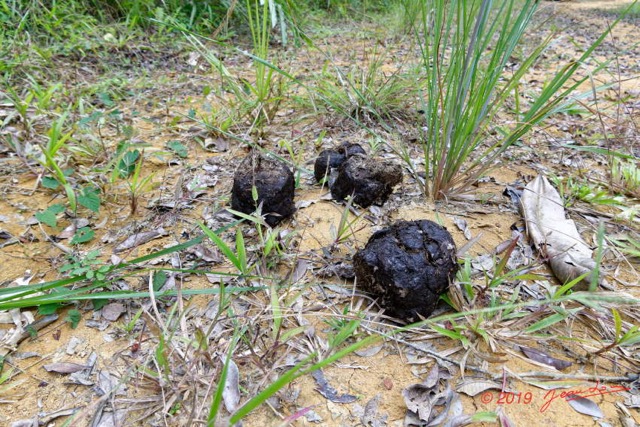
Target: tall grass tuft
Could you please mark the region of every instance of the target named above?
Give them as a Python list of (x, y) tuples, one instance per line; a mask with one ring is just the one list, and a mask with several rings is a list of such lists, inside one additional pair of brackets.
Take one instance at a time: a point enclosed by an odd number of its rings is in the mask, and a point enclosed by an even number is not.
[[(525, 135), (536, 125), (567, 105), (572, 92), (589, 77), (573, 77), (607, 36), (617, 21), (577, 58), (558, 70), (554, 77), (545, 83), (540, 93), (525, 106), (520, 93), (520, 82), (556, 35), (551, 34), (527, 54), (519, 53), (520, 43), (536, 11), (538, 2), (534, 0), (507, 0), (498, 2), (491, 0), (452, 1), (442, 0), (421, 0), (421, 14), (416, 32), (425, 74), (422, 98), (422, 109), (425, 115), (421, 142), (424, 153), (427, 182), (423, 191), (429, 197), (439, 199), (463, 192), (494, 164), (499, 155)], [(507, 101), (512, 99), (517, 107), (515, 120), (499, 128), (494, 125)], [(505, 72), (510, 58), (521, 56), (519, 64), (512, 72)], [(408, 162), (412, 160), (404, 153), (403, 158)]]

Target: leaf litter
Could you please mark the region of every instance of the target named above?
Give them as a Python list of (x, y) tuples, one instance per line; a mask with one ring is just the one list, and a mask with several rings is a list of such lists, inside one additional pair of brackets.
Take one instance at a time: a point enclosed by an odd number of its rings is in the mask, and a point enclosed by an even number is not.
[[(392, 387), (387, 387), (388, 382), (377, 378), (377, 383), (372, 381), (353, 392), (355, 397), (366, 396), (365, 416), (357, 418), (364, 424), (383, 425), (387, 420), (396, 421), (401, 418), (396, 411), (381, 415), (380, 407), (389, 408), (389, 402), (395, 402), (396, 406), (402, 389), (416, 380), (406, 367), (407, 362), (419, 362), (421, 367), (442, 364), (447, 370), (462, 366), (462, 375), (467, 375), (465, 379), (459, 380), (442, 375), (439, 367), (436, 375), (432, 369), (423, 381), (407, 389), (410, 400), (406, 406), (414, 408), (417, 419), (413, 418), (417, 425), (425, 424), (422, 415), (436, 425), (461, 425), (470, 419), (462, 409), (474, 408), (465, 397), (457, 394), (470, 395), (493, 389), (494, 381), (490, 381), (491, 375), (487, 375), (485, 379), (468, 378), (468, 372), (476, 369), (488, 373), (501, 369), (478, 355), (494, 353), (502, 345), (517, 346), (526, 343), (530, 348), (548, 344), (555, 350), (552, 354), (562, 351), (580, 367), (589, 366), (585, 361), (596, 349), (570, 345), (558, 346), (552, 337), (543, 337), (539, 343), (523, 332), (524, 324), (519, 320), (528, 315), (535, 316), (543, 322), (548, 314), (539, 306), (534, 305), (521, 307), (519, 315), (515, 314), (510, 318), (497, 320), (487, 334), (486, 344), (471, 332), (465, 337), (468, 341), (444, 341), (436, 339), (437, 334), (426, 328), (408, 333), (401, 340), (415, 344), (427, 341), (437, 343), (418, 356), (409, 357), (407, 348), (402, 341), (392, 338), (382, 346), (375, 346), (370, 352), (365, 349), (357, 355), (365, 360), (355, 359), (352, 366), (369, 365), (381, 372), (393, 361), (392, 371), (385, 374), (384, 379), (393, 378)], [(201, 385), (202, 378), (215, 378), (219, 372), (205, 356), (184, 343), (169, 343), (171, 347), (160, 353), (155, 351), (162, 323), (156, 321), (150, 307), (145, 305), (146, 312), (136, 322), (130, 313), (118, 309), (109, 317), (123, 323), (107, 325), (122, 348), (116, 352), (126, 359), (126, 363), (109, 367), (109, 378), (120, 384), (127, 378), (136, 378), (130, 385), (139, 391), (140, 395), (121, 396), (117, 403), (128, 407), (140, 423), (161, 422), (162, 415), (170, 412), (183, 397), (204, 396), (206, 388)], [(328, 266), (335, 267), (327, 270), (338, 279), (328, 285), (305, 289), (303, 293), (291, 307), (298, 307), (292, 316), (287, 305), (294, 296), (295, 288), (287, 293), (278, 301), (285, 313), (283, 322), (287, 327), (304, 326), (303, 339), (290, 341), (285, 345), (286, 351), (295, 354), (291, 360), (296, 361), (298, 354), (307, 354), (313, 350), (328, 352), (327, 325), (319, 321), (321, 310), (328, 310), (333, 318), (349, 321), (351, 313), (345, 312), (343, 308), (366, 307), (374, 303), (354, 293), (351, 284), (344, 281), (354, 278), (349, 273), (349, 263), (340, 262), (335, 253), (329, 253), (328, 263), (319, 263), (315, 257), (303, 252), (297, 254), (307, 265), (302, 268), (300, 263), (292, 263), (293, 277), (300, 279), (306, 274), (305, 280), (312, 281), (318, 277), (318, 273)], [(186, 307), (176, 309), (188, 328), (180, 331), (185, 341), (192, 338), (188, 332), (193, 325), (208, 333), (207, 338), (217, 351), (225, 352), (231, 325), (229, 314), (234, 312), (232, 320), (247, 318), (258, 313), (268, 313), (269, 306), (260, 294), (248, 296), (236, 294), (237, 300), (232, 302), (230, 307), (224, 306), (218, 299), (203, 301), (199, 297), (185, 298)], [(293, 365), (280, 362), (282, 347), (268, 345), (264, 337), (271, 333), (269, 321), (252, 325), (251, 346), (245, 353), (233, 355), (237, 363), (236, 368), (249, 371), (251, 375), (243, 376), (243, 389), (249, 394), (258, 390), (260, 385), (280, 368)], [(501, 228), (487, 221), (480, 225), (472, 218), (464, 225), (462, 238), (483, 234), (472, 247), (479, 262), (472, 271), (473, 277), (491, 277), (491, 273), (500, 263), (499, 255), (516, 241), (517, 247), (514, 252), (523, 252), (527, 247), (521, 238), (504, 239), (510, 235), (503, 233)], [(613, 328), (606, 315), (595, 310), (583, 310), (563, 321), (589, 324), (593, 329), (579, 330), (579, 339), (588, 340), (595, 336), (600, 339), (612, 339)], [(544, 283), (533, 281), (515, 284), (499, 285), (475, 296), (476, 307), (486, 307), (496, 291), (513, 295), (518, 291), (535, 299), (555, 290)], [(298, 407), (309, 408), (318, 401), (305, 394), (309, 389), (324, 388), (326, 395), (340, 398), (340, 394), (327, 381), (324, 387), (307, 379), (299, 380), (290, 390), (282, 391), (281, 396), (298, 388), (298, 397), (290, 400)], [(184, 264), (186, 256), (170, 262), (173, 269), (178, 265), (196, 267), (201, 262), (217, 264), (224, 261), (216, 251), (208, 251), (201, 247), (191, 253), (193, 264)], [(393, 330), (392, 326), (381, 326), (379, 311), (372, 305), (371, 312), (362, 322), (376, 332)], [(126, 414), (121, 411), (111, 412), (108, 406), (104, 407), (99, 425), (120, 425)], [(223, 275), (207, 272), (208, 276), (216, 287), (221, 284), (243, 287), (243, 282)], [(550, 372), (562, 365), (544, 351), (532, 357), (531, 351), (527, 356), (533, 360), (551, 367)], [(305, 415), (311, 423), (332, 418), (323, 408), (313, 406), (315, 410), (305, 410)], [(222, 198), (229, 187), (217, 189), (228, 184), (228, 178), (221, 174), (211, 187), (214, 192), (212, 199)], [(634, 354), (620, 355), (616, 363), (612, 369), (631, 370), (635, 363)], [(165, 321), (171, 316), (174, 300), (166, 298), (159, 301), (157, 305), (158, 312)], [(195, 275), (183, 274), (180, 281), (174, 280), (174, 284), (187, 287), (201, 285), (206, 282)], [(346, 375), (334, 374), (336, 368), (331, 368), (331, 378), (341, 378), (334, 384), (342, 391), (342, 379), (359, 376), (345, 369)], [(223, 138), (214, 137), (221, 143), (215, 150), (235, 152), (234, 144)], [(303, 222), (307, 210), (328, 202), (317, 200), (312, 206), (298, 205), (298, 209), (304, 212), (293, 220)], [(118, 252), (139, 247), (144, 242), (133, 238), (134, 233), (129, 233), (132, 237)], [(532, 253), (526, 254), (508, 266), (509, 270), (532, 260)], [(181, 206), (178, 202), (167, 202), (163, 200), (160, 207), (169, 211)], [(124, 289), (138, 289), (135, 279), (127, 278), (122, 285)], [(441, 322), (444, 331), (455, 331), (457, 325), (449, 321)], [(528, 365), (519, 360), (507, 362), (520, 368), (520, 372), (526, 371)], [(167, 374), (177, 381), (169, 387), (157, 378), (166, 378)], [(207, 212), (217, 212), (216, 201), (208, 200)], [(386, 215), (398, 206), (392, 206), (387, 210), (374, 210), (375, 216)], [(206, 317), (202, 306), (211, 303), (221, 309), (209, 310)], [(112, 394), (117, 387), (105, 386), (101, 389), (105, 396)], [(632, 311), (626, 320), (625, 328), (638, 319)], [(559, 334), (564, 331), (561, 320), (550, 331)], [(26, 339), (31, 336), (26, 334), (20, 345), (33, 348), (33, 342)], [(270, 410), (265, 409), (255, 416), (269, 420)], [(484, 219), (493, 208), (489, 204), (481, 209)], [(398, 191), (402, 194), (410, 194), (416, 190), (407, 186)], [(257, 366), (263, 377), (251, 372), (246, 366)], [(192, 233), (192, 229), (186, 225), (175, 234)], [(119, 329), (128, 322), (133, 322), (129, 332)], [(163, 358), (172, 368), (169, 372), (161, 362)], [(94, 330), (90, 330), (95, 339), (103, 337)], [(492, 182), (481, 182), (480, 189), (489, 186)], [(513, 417), (514, 406), (505, 407)], [(422, 378), (426, 372), (413, 371)], [(342, 416), (343, 412), (333, 408), (334, 413)], [(392, 197), (388, 204), (400, 203)], [(293, 410), (285, 406), (278, 411), (289, 411)], [(203, 213), (206, 222), (213, 218)], [(535, 378), (545, 378), (541, 373), (536, 373)], [(501, 413), (501, 418), (505, 424), (507, 416)], [(486, 410), (494, 410), (496, 406), (488, 406)], [(536, 420), (535, 413), (527, 420)], [(574, 309), (573, 305), (567, 303), (567, 308)], [(510, 223), (516, 220), (512, 217), (508, 217)], [(515, 379), (518, 375), (514, 373), (510, 378)], [(64, 327), (63, 342), (67, 332)], [(171, 180), (171, 172), (165, 177)], [(497, 210), (506, 210), (498, 205)], [(134, 345), (140, 346), (133, 352)], [(551, 372), (553, 378), (558, 372)], [(233, 401), (237, 398), (234, 391)], [(319, 218), (310, 218), (313, 222)], [(156, 222), (159, 217), (153, 217)], [(276, 316), (275, 310), (271, 315)], [(557, 381), (571, 381), (566, 379)]]

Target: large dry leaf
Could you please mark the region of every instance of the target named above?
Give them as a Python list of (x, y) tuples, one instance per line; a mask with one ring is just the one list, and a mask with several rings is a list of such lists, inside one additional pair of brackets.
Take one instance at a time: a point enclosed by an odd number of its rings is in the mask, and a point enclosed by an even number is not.
[(501, 390), (502, 385), (493, 381), (478, 379), (473, 380), (469, 379), (465, 379), (456, 385), (455, 391), (468, 395), (472, 397), (477, 395), (482, 392), (492, 389)]
[(121, 303), (113, 302), (115, 303), (110, 303), (104, 306), (101, 311), (102, 317), (109, 321), (114, 322), (126, 311), (126, 307)]
[(455, 426), (465, 424), (462, 420), (457, 418), (462, 414), (462, 407), (459, 399), (459, 395), (452, 390), (448, 384), (448, 376), (446, 371), (442, 371), (439, 365), (435, 364), (432, 368), (423, 382), (419, 384), (413, 384), (402, 391), (402, 395), (408, 410), (405, 417), (405, 426), (416, 425), (438, 426), (447, 425)]
[(54, 372), (62, 374), (68, 374), (76, 372), (82, 371), (89, 368), (89, 366), (79, 364), (70, 362), (58, 362), (60, 363), (55, 363), (44, 365), (43, 367), (46, 371), (50, 372)]
[(162, 228), (158, 228), (160, 229), (155, 230), (137, 233), (130, 236), (124, 241), (115, 247), (113, 251), (115, 253), (123, 252), (123, 251), (134, 248), (138, 246), (146, 243), (154, 239), (160, 238), (169, 234)]
[(361, 418), (361, 421), (364, 426), (371, 427), (383, 427), (387, 426), (387, 422), (388, 414), (379, 414), (379, 402), (382, 395), (378, 394), (367, 403), (364, 409), (364, 413)]
[(583, 414), (598, 418), (603, 418), (604, 416), (602, 411), (596, 403), (590, 400), (580, 396), (576, 395), (569, 395), (566, 399), (570, 406), (576, 411)]
[[(592, 251), (579, 234), (574, 221), (566, 218), (562, 200), (559, 194), (544, 176), (539, 175), (526, 186), (521, 199), (523, 212), (529, 235), (538, 250), (549, 259), (550, 266), (555, 276), (563, 283), (571, 281), (582, 275), (591, 273), (597, 265), (592, 258)], [(588, 276), (575, 286), (575, 290), (586, 289), (592, 279)]]

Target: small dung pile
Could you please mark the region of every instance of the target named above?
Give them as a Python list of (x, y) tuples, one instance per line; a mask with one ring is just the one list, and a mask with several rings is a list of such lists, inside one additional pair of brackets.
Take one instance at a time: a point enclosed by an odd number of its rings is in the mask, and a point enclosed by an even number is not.
[(365, 209), (373, 204), (383, 205), (393, 191), (393, 187), (402, 181), (402, 169), (400, 165), (369, 157), (354, 156), (347, 159), (339, 169), (338, 174), (331, 188), (332, 197), (337, 200), (343, 200), (349, 196), (353, 196), (353, 202)]
[(418, 321), (420, 317), (429, 317), (436, 307), (440, 294), (446, 292), (458, 269), (456, 246), (449, 232), (443, 227), (429, 220), (399, 221), (387, 228), (373, 234), (364, 248), (356, 253), (353, 260), (355, 273), (358, 286), (376, 298), (387, 314), (409, 323)]
[[(344, 143), (335, 149), (328, 149), (320, 152), (314, 164), (314, 176), (317, 182), (321, 182), (326, 177), (331, 178), (333, 172), (335, 172), (344, 162), (348, 158), (356, 154), (366, 155), (365, 151), (359, 144), (353, 143)], [(331, 187), (331, 182), (329, 179), (329, 184)]]
[[(274, 226), (292, 215), (295, 211), (294, 196), (295, 181), (293, 173), (283, 162), (265, 157), (255, 152), (249, 154), (240, 164), (234, 176), (232, 191), (231, 205), (232, 209), (248, 214), (253, 213), (261, 203), (262, 205), (262, 213), (265, 217), (266, 223), (270, 226)], [(257, 192), (257, 201), (253, 198), (252, 189), (255, 184)]]
[(343, 200), (349, 196), (353, 196), (353, 201), (356, 205), (366, 208), (374, 204), (383, 205), (393, 191), (393, 187), (402, 181), (402, 169), (400, 165), (384, 160), (368, 157), (360, 145), (346, 143), (335, 149), (325, 150), (320, 153), (314, 165), (314, 176), (319, 183), (325, 176), (329, 177), (328, 181), (332, 196), (335, 200)]

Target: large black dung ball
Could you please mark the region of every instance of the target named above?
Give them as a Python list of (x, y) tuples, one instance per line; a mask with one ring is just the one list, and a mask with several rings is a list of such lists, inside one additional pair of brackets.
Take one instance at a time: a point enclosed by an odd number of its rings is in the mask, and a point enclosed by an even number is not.
[(400, 165), (388, 161), (357, 155), (353, 155), (344, 162), (339, 169), (338, 174), (331, 188), (332, 198), (342, 200), (352, 195), (354, 203), (364, 208), (374, 204), (380, 205), (384, 204), (393, 190), (393, 187), (402, 181), (402, 169)]
[[(265, 221), (272, 227), (293, 214), (295, 210), (294, 197), (294, 189), (295, 185), (293, 173), (283, 162), (267, 158), (257, 153), (251, 153), (240, 164), (235, 174), (232, 191), (231, 206), (234, 210), (249, 214), (253, 213), (262, 202), (262, 213), (265, 217)], [(252, 189), (254, 185), (257, 191), (257, 202), (253, 196)]]
[(360, 288), (376, 297), (386, 313), (409, 323), (417, 321), (421, 317), (428, 317), (436, 307), (440, 295), (447, 290), (458, 269), (455, 244), (449, 232), (443, 227), (429, 220), (399, 221), (387, 228), (373, 234), (364, 248), (356, 253), (353, 260), (357, 284)]

